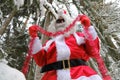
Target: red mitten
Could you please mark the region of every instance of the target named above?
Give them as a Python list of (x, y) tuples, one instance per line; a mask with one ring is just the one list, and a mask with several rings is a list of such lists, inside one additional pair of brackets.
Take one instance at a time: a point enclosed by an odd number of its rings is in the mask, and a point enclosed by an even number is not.
[(90, 25), (90, 21), (89, 17), (88, 17), (85, 15), (81, 15), (80, 20), (82, 25), (86, 28), (88, 28)]
[(33, 25), (29, 27), (29, 33), (32, 38), (39, 36), (37, 35), (38, 27), (37, 25)]

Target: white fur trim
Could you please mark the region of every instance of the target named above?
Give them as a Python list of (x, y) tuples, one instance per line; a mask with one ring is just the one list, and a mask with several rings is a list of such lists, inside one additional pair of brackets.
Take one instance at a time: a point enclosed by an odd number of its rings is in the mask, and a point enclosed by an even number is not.
[(94, 27), (92, 26), (90, 26), (89, 29), (89, 33), (92, 34), (93, 38), (93, 40), (97, 38), (97, 34)]
[(46, 43), (46, 46), (42, 47), (47, 51), (51, 44), (54, 40), (50, 40)]
[(64, 70), (57, 70), (57, 80), (71, 80), (70, 74), (70, 70), (68, 69)]
[[(64, 40), (64, 36), (63, 35), (61, 35), (57, 37), (56, 38), (55, 40), (57, 52), (57, 61), (69, 59), (70, 57), (70, 50), (68, 46), (66, 44)], [(71, 80), (70, 72), (69, 69), (65, 69), (67, 70), (57, 70), (57, 80)]]
[(57, 36), (55, 40), (57, 52), (57, 59), (58, 61), (61, 60), (69, 59), (70, 57), (70, 52), (69, 48), (66, 44), (64, 40), (64, 36), (62, 35), (58, 36)]
[[(101, 77), (99, 75), (93, 75), (89, 77), (86, 77), (86, 76), (82, 76), (76, 79), (75, 80), (102, 80)], [(73, 80), (74, 80), (74, 79)]]
[(40, 40), (37, 36), (34, 41), (34, 43), (32, 49), (32, 54), (35, 54), (41, 50), (42, 46), (42, 45)]
[[(95, 40), (97, 37), (97, 33), (94, 28), (95, 27), (91, 26), (88, 28), (88, 32), (92, 35), (93, 40)], [(87, 35), (85, 35), (86, 37), (87, 39)]]
[(85, 43), (84, 37), (80, 37), (75, 33), (73, 34), (75, 38), (78, 45), (80, 45), (84, 43)]

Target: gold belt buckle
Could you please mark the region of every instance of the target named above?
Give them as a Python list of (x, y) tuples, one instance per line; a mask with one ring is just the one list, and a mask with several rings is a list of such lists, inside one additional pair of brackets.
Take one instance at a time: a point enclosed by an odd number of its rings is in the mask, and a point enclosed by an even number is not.
[(65, 60), (61, 61), (63, 62), (63, 69), (70, 69), (70, 60), (68, 58), (67, 62), (68, 64), (68, 68), (65, 67)]

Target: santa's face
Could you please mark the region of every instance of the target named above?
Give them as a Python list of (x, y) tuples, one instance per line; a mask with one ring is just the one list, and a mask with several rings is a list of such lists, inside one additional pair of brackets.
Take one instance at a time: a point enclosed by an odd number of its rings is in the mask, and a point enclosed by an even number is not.
[(58, 13), (57, 19), (52, 21), (48, 29), (48, 31), (53, 32), (61, 31), (65, 31), (66, 27), (68, 27), (71, 23), (73, 20), (64, 10), (59, 10)]
[(65, 19), (61, 16), (59, 16), (55, 23), (55, 27), (57, 31), (64, 30), (66, 26), (66, 24), (65, 26), (66, 22)]

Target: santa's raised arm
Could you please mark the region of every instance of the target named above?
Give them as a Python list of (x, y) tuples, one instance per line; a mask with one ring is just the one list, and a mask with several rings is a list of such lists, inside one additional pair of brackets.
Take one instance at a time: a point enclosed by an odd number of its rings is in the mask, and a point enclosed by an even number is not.
[(103, 78), (103, 80), (112, 80), (108, 73), (108, 72), (103, 60), (100, 55), (100, 48), (99, 43), (100, 45), (99, 40), (99, 39), (95, 30), (93, 26), (92, 27), (90, 21), (89, 17), (85, 16), (87, 15), (82, 15), (80, 18), (81, 24), (83, 25), (84, 31), (83, 32), (85, 36), (86, 42), (86, 50), (89, 56), (95, 59), (98, 65), (99, 71), (100, 71)]

